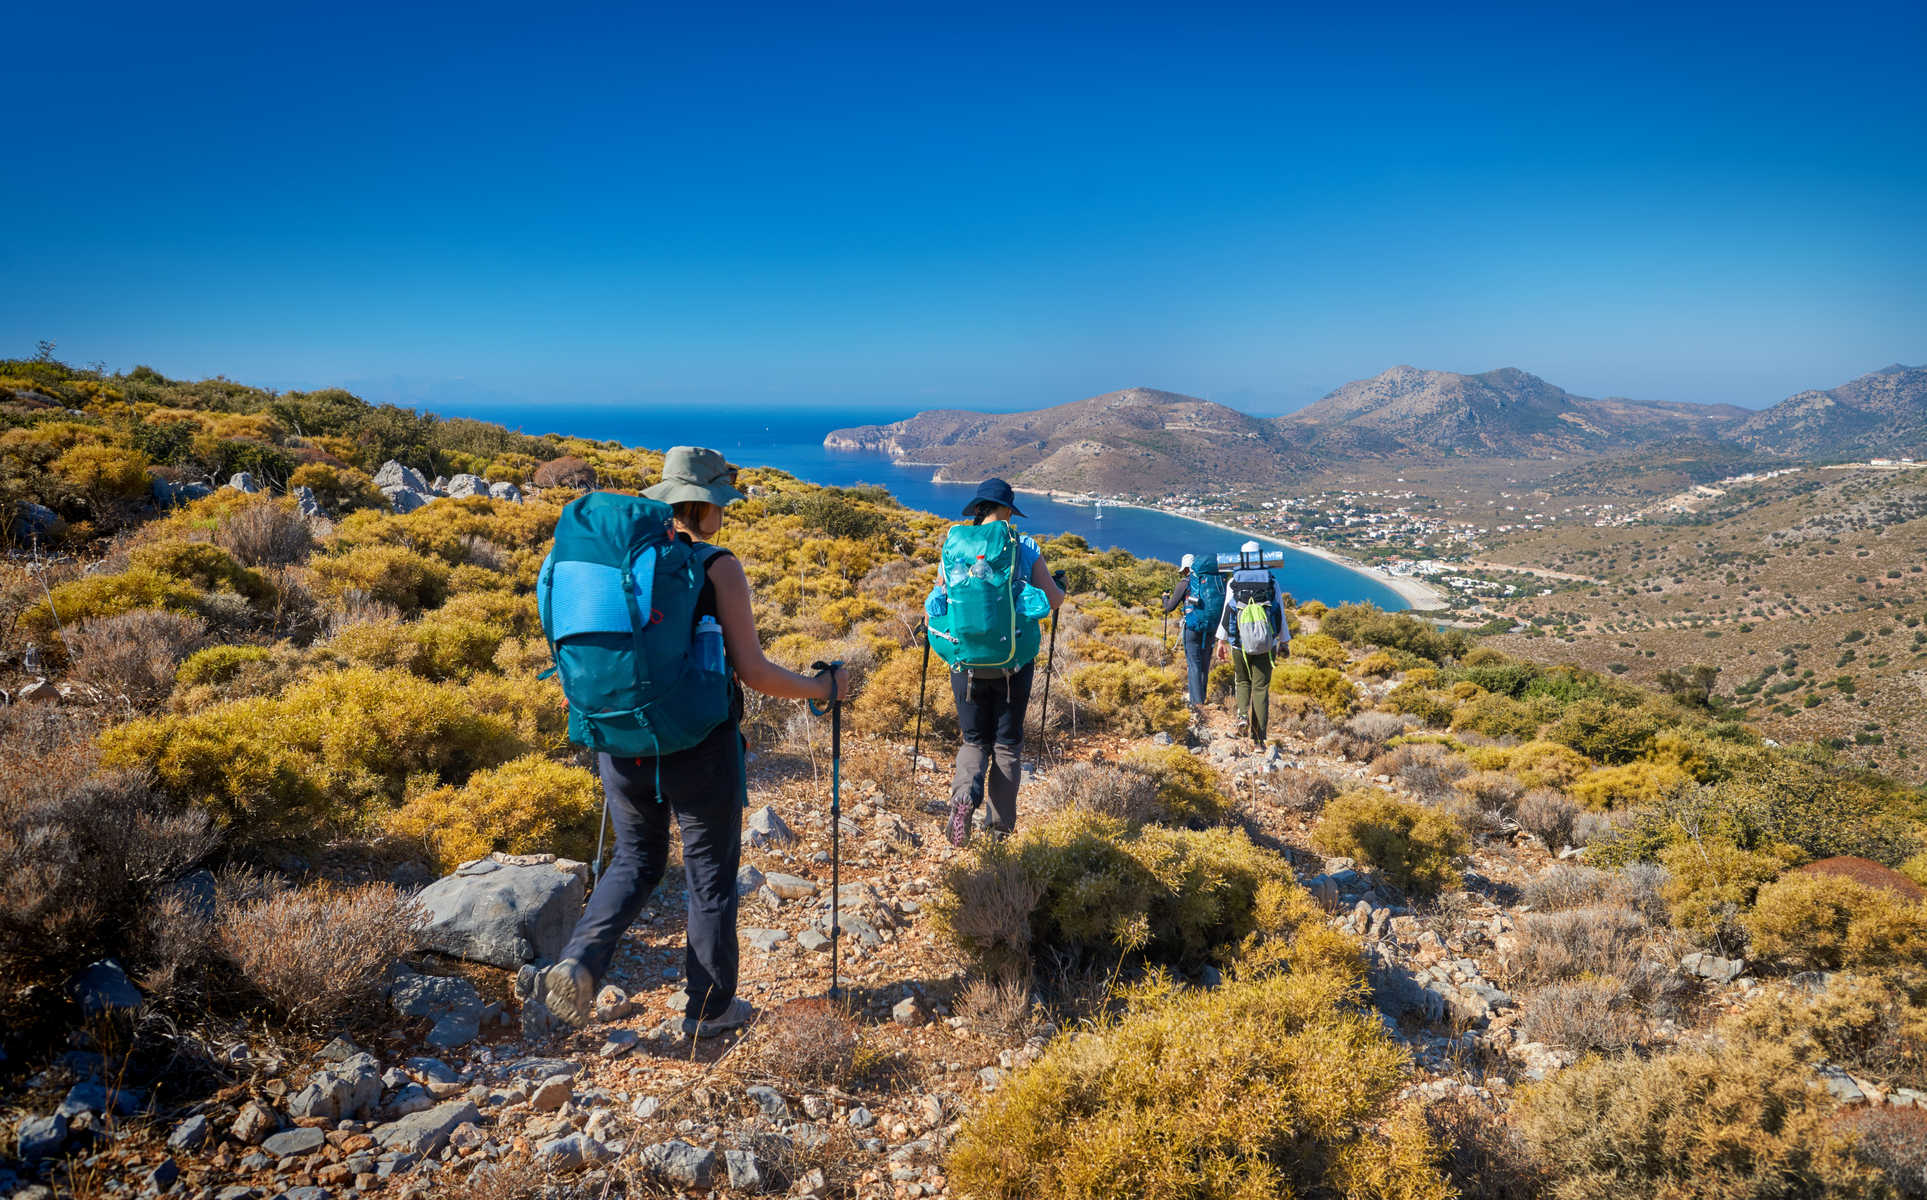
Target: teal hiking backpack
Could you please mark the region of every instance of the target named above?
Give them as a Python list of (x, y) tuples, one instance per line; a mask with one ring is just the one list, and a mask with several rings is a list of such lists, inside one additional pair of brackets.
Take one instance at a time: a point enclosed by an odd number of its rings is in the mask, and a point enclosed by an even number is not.
[(1185, 612), (1184, 620), (1185, 628), (1196, 633), (1217, 628), (1226, 599), (1226, 581), (1217, 564), (1217, 555), (1213, 552), (1195, 554), (1187, 598), (1191, 605)]
[(1038, 618), (1049, 613), (1049, 602), (1041, 591), (1017, 576), (1020, 537), (1007, 521), (992, 521), (977, 525), (957, 525), (950, 530), (942, 547), (938, 586), (928, 616), (929, 645), (952, 668), (1016, 670), (1033, 661), (1041, 646)]
[(695, 746), (728, 718), (731, 709), (728, 670), (704, 669), (694, 644), (695, 609), (708, 562), (721, 551), (709, 546), (692, 546), (673, 537), (671, 507), (649, 498), (594, 491), (567, 504), (558, 519), (554, 543), (538, 574), (537, 594), (539, 618), (555, 664), (549, 673), (558, 674), (569, 706), (568, 731), (571, 742), (619, 757), (658, 756)]

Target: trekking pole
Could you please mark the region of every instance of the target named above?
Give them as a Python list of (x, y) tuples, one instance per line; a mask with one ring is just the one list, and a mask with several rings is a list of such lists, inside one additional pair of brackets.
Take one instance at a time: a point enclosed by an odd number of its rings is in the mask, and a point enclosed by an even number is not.
[(920, 739), (924, 708), (930, 650), (927, 620), (920, 623), (916, 632), (923, 642), (922, 662), (915, 734), (913, 742), (912, 774), (916, 773), (920, 760)]
[(1060, 620), (1059, 614), (1053, 614), (1051, 620), (1052, 624), (1046, 670), (1043, 705), (1040, 711), (1039, 734), (1040, 747), (1047, 729), (1048, 715), (1048, 702), (1056, 638)]
[[(838, 950), (840, 938), (840, 785), (841, 698), (837, 693), (836, 672), (842, 668), (841, 659), (831, 662), (816, 662), (811, 665), (819, 674), (828, 673), (832, 680), (832, 698), (828, 703), (827, 711), (832, 723), (832, 803), (831, 807), (832, 845), (832, 926), (831, 932), (832, 978), (829, 994), (830, 1000), (840, 999)], [(811, 713), (824, 716), (825, 710), (818, 707), (818, 702), (812, 700), (808, 702)]]

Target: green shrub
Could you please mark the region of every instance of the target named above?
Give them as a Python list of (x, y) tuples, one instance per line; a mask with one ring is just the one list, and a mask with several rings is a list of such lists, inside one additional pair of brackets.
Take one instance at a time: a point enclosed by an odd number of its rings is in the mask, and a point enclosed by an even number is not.
[(1411, 678), (1412, 672), (1388, 693), (1381, 706), (1392, 712), (1415, 717), (1430, 726), (1445, 727), (1452, 721), (1456, 706), (1449, 696), (1434, 690)]
[(1161, 732), (1179, 736), (1189, 727), (1189, 713), (1185, 706), (1182, 681), (1177, 672), (1133, 660), (1110, 663), (1090, 663), (1074, 670), (1067, 681), (1069, 691), (1079, 706), (1079, 720), (1090, 727), (1128, 736), (1148, 736)]
[(1231, 808), (1231, 801), (1223, 789), (1223, 778), (1217, 770), (1183, 747), (1145, 745), (1133, 750), (1125, 760), (1126, 765), (1146, 772), (1154, 783), (1160, 820), (1174, 824), (1213, 824), (1224, 820)]
[(1656, 803), (1675, 793), (1690, 782), (1684, 771), (1671, 763), (1638, 761), (1618, 766), (1602, 767), (1588, 772), (1568, 785), (1567, 791), (1570, 797), (1595, 810), (1609, 810), (1626, 808), (1639, 803)]
[(1547, 740), (1565, 745), (1598, 762), (1611, 765), (1632, 762), (1652, 748), (1655, 736), (1665, 723), (1659, 715), (1643, 707), (1631, 707), (1595, 697), (1574, 702), (1546, 733)]
[(985, 970), (1021, 971), (1031, 955), (1053, 952), (1114, 961), (1121, 955), (1141, 955), (1155, 961), (1191, 966), (1228, 952), (1257, 930), (1257, 898), (1261, 884), (1291, 877), (1287, 861), (1253, 845), (1243, 833), (1217, 828), (1196, 831), (1155, 825), (1132, 826), (1121, 819), (1072, 808), (1005, 841), (982, 841), (948, 869), (936, 908), (940, 929)]
[(1404, 651), (1436, 663), (1443, 663), (1458, 656), (1470, 648), (1472, 640), (1462, 631), (1437, 632), (1410, 615), (1386, 613), (1369, 604), (1348, 604), (1326, 612), (1321, 619), (1321, 631), (1345, 643), (1372, 645), (1387, 649)]
[(205, 592), (225, 591), (237, 594), (256, 604), (272, 601), (275, 590), (264, 575), (243, 566), (227, 551), (216, 545), (204, 542), (166, 541), (142, 547), (131, 554), (132, 569), (148, 569), (179, 580)]
[(140, 609), (159, 609), (189, 615), (199, 612), (200, 593), (177, 578), (147, 568), (134, 568), (117, 574), (84, 576), (54, 587), (48, 597), (28, 607), (19, 618), (20, 629), (28, 640), (55, 645), (58, 629), (94, 619), (118, 615)]
[(1927, 965), (1927, 906), (1839, 875), (1793, 872), (1759, 889), (1753, 909), (1741, 918), (1753, 957), (1799, 969), (1869, 969)]
[(1439, 1152), (1421, 1125), (1394, 1105), (1408, 1068), (1405, 1054), (1358, 1002), (1357, 977), (1339, 971), (1314, 971), (1235, 980), (1215, 990), (1142, 991), (1129, 1014), (1090, 1033), (1057, 1038), (1037, 1063), (1013, 1076), (966, 1126), (949, 1161), (953, 1187), (986, 1200), (1136, 1200), (1245, 1200), (1289, 1196), (1338, 1196), (1395, 1200), (1444, 1200), (1454, 1194), (1438, 1166)]
[(336, 516), (363, 509), (386, 510), (389, 506), (387, 499), (367, 474), (349, 467), (338, 467), (322, 463), (311, 463), (299, 467), (289, 476), (288, 490), (303, 486), (310, 488), (325, 511)]
[(1828, 1062), (1882, 1083), (1919, 1089), (1927, 1086), (1927, 1010), (1915, 976), (1910, 989), (1891, 976), (1866, 976), (1835, 972), (1818, 992), (1792, 983), (1770, 987), (1720, 1023), (1719, 1034), (1731, 1040), (1787, 1047), (1803, 1062)]
[(176, 685), (180, 687), (223, 684), (235, 678), (247, 664), (264, 661), (270, 657), (270, 651), (260, 646), (234, 644), (224, 644), (206, 648), (191, 655), (182, 662), (176, 671)]
[(1670, 876), (1660, 892), (1669, 905), (1674, 926), (1705, 944), (1736, 945), (1740, 935), (1739, 916), (1750, 908), (1759, 889), (1801, 858), (1797, 849), (1781, 844), (1746, 851), (1725, 837), (1678, 841), (1659, 855)]
[(1350, 716), (1356, 707), (1358, 694), (1356, 685), (1340, 670), (1292, 661), (1284, 661), (1275, 665), (1271, 681), (1271, 691), (1275, 693), (1305, 695), (1331, 719), (1341, 719)]
[(1539, 717), (1531, 707), (1503, 694), (1484, 692), (1463, 703), (1452, 713), (1450, 725), (1453, 730), (1468, 730), (1495, 738), (1516, 738), (1522, 741), (1529, 740), (1537, 735), (1540, 724)]
[(1336, 638), (1322, 632), (1293, 640), (1289, 647), (1289, 656), (1293, 659), (1301, 659), (1315, 667), (1343, 669), (1348, 661), (1348, 655), (1343, 644)]
[(311, 561), (316, 593), (339, 601), (352, 591), (407, 613), (438, 607), (446, 596), (451, 570), (445, 563), (400, 546), (369, 545), (315, 557)]
[(1666, 1197), (1672, 1200), (1781, 1200), (1791, 1197), (1852, 1200), (1884, 1194), (1879, 1173), (1855, 1159), (1851, 1141), (1830, 1122), (1837, 1104), (1825, 1089), (1813, 1087), (1788, 1049), (1764, 1044), (1705, 1051), (1683, 1051), (1652, 1058), (1586, 1059), (1527, 1089), (1515, 1109), (1519, 1130), (1531, 1155), (1550, 1173), (1554, 1200), (1606, 1200), (1610, 1197)]
[(351, 825), (401, 802), (411, 777), (426, 776), (458, 784), (474, 770), (512, 759), (530, 747), (513, 723), (488, 712), (460, 687), (433, 684), (401, 672), (360, 668), (317, 675), (275, 697), (239, 700), (197, 712), (136, 721), (107, 730), (100, 739), (106, 765), (149, 770), (172, 795), (210, 810), (218, 822), (242, 839), (307, 835), (328, 827)]
[(1467, 850), (1467, 838), (1462, 828), (1449, 815), (1420, 804), (1404, 801), (1374, 788), (1345, 794), (1328, 804), (1312, 835), (1313, 845), (1328, 855), (1350, 857), (1377, 870), (1402, 889), (1418, 895), (1430, 895), (1456, 884), (1459, 877), (1453, 861)]
[(593, 772), (537, 755), (528, 755), (474, 774), (462, 786), (446, 785), (413, 795), (385, 821), (386, 828), (399, 835), (418, 839), (428, 846), (440, 870), (448, 872), (460, 864), (498, 850), (510, 853), (549, 852), (585, 860), (594, 856), (601, 790)]

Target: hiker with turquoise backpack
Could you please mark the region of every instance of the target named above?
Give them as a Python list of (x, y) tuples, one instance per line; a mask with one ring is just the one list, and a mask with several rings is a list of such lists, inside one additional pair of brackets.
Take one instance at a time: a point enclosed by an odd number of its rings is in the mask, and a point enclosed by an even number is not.
[(1000, 836), (1014, 831), (1025, 722), (1041, 640), (1039, 621), (1057, 611), (1065, 595), (1061, 576), (1053, 577), (1035, 540), (1016, 532), (1010, 517), (1022, 515), (1009, 484), (994, 477), (985, 481), (962, 513), (971, 523), (952, 527), (944, 542), (937, 580), (925, 604), (929, 644), (949, 667), (962, 739), (956, 761), (947, 834), (953, 846), (967, 844), (972, 816), (988, 795), (990, 829)]
[(1275, 655), (1285, 651), (1290, 641), (1275, 578), (1262, 564), (1262, 549), (1257, 541), (1247, 541), (1240, 549), (1240, 566), (1230, 575), (1220, 628), (1234, 669), (1234, 704), (1245, 733), (1263, 750), (1268, 734), (1269, 689)]
[(741, 723), (744, 685), (774, 697), (832, 702), (848, 699), (851, 686), (840, 667), (807, 677), (772, 663), (762, 654), (746, 574), (734, 555), (707, 542), (721, 527), (725, 505), (745, 498), (734, 486), (736, 471), (716, 450), (677, 446), (666, 454), (662, 481), (636, 496), (594, 491), (565, 505), (537, 583), (538, 609), (568, 704), (570, 741), (595, 751), (617, 847), (559, 961), (540, 974), (536, 998), (570, 1026), (586, 1025), (619, 941), (665, 873), (671, 815), (680, 829), (688, 898), (684, 1033), (701, 1039), (742, 1027), (755, 1013), (738, 995), (737, 882), (747, 793)]
[(1187, 703), (1194, 711), (1206, 702), (1213, 647), (1217, 636), (1226, 595), (1225, 582), (1215, 552), (1199, 555), (1185, 554), (1180, 561), (1180, 583), (1165, 596), (1164, 611), (1169, 612), (1182, 606), (1183, 614), (1181, 635), (1187, 667)]

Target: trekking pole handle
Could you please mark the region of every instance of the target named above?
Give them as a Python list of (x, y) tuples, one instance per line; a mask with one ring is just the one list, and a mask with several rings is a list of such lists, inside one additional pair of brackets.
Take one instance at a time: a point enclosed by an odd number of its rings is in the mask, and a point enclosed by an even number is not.
[(811, 663), (811, 669), (817, 673), (818, 677), (828, 674), (832, 680), (832, 699), (824, 701), (809, 699), (807, 703), (811, 713), (818, 716), (828, 715), (834, 705), (840, 705), (843, 701), (838, 695), (839, 690), (836, 681), (836, 672), (841, 671), (844, 665), (841, 659), (829, 662), (819, 661)]

